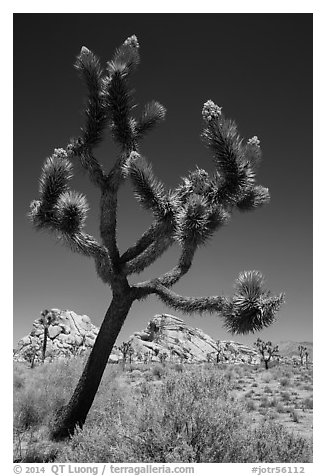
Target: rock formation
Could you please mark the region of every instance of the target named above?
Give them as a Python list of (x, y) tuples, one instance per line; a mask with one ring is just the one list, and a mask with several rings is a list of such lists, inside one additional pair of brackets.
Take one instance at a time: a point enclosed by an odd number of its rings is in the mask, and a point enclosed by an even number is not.
[[(132, 349), (130, 359), (134, 362), (157, 362), (162, 361), (196, 363), (216, 360), (216, 355), (220, 349), (219, 362), (260, 364), (260, 358), (257, 352), (252, 348), (233, 341), (216, 341), (206, 334), (201, 329), (188, 327), (182, 319), (166, 314), (160, 314), (153, 317), (143, 331), (134, 333), (128, 340)], [(74, 312), (67, 310), (51, 309), (52, 317), (48, 330), (45, 362), (49, 362), (55, 358), (68, 358), (82, 354), (91, 348), (98, 333), (98, 328), (92, 324), (90, 318), (85, 315), (78, 315)], [(14, 353), (14, 361), (30, 361), (34, 358), (35, 363), (42, 361), (42, 351), (44, 336), (44, 326), (41, 318), (34, 321), (31, 333), (20, 340)], [(109, 362), (114, 363), (122, 360), (122, 353), (116, 346), (112, 351)]]
[(146, 329), (140, 332), (135, 332), (129, 339), (133, 350), (132, 357), (133, 361), (142, 361), (147, 360), (156, 361), (165, 360), (179, 362), (197, 363), (207, 361), (210, 354), (213, 361), (219, 349), (221, 349), (220, 357), (220, 361), (236, 363), (246, 362), (247, 363), (256, 364), (260, 362), (260, 358), (258, 354), (254, 349), (239, 343), (231, 341), (216, 341), (206, 334), (201, 329), (188, 327), (181, 319), (168, 314), (154, 315)]
[[(66, 358), (82, 354), (93, 346), (95, 340), (99, 329), (93, 325), (89, 317), (85, 315), (77, 315), (75, 312), (67, 310), (51, 309), (52, 316), (51, 323), (48, 328), (48, 333), (45, 359), (46, 363), (54, 358)], [(30, 334), (19, 340), (17, 347), (14, 353), (14, 361), (31, 361), (34, 355), (35, 362), (42, 361), (42, 350), (44, 338), (44, 326), (41, 319), (36, 319), (33, 324)]]

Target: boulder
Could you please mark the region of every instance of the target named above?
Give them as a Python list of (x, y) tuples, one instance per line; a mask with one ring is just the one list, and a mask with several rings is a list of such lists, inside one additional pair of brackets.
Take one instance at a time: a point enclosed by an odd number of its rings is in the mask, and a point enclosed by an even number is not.
[[(92, 348), (98, 332), (98, 328), (92, 324), (91, 319), (85, 315), (79, 315), (72, 311), (67, 310), (51, 309), (51, 324), (48, 328), (48, 335), (45, 361), (49, 361), (56, 358), (67, 358), (81, 354)], [(42, 360), (42, 351), (44, 336), (44, 326), (41, 319), (35, 319), (31, 333), (19, 340), (17, 348), (14, 352), (14, 360), (21, 361), (26, 360), (31, 353), (31, 348), (36, 349), (35, 362)]]
[(128, 339), (133, 350), (132, 361), (159, 361), (165, 354), (164, 358), (169, 361), (185, 361), (189, 363), (194, 363), (207, 362), (208, 354), (216, 355), (218, 348), (222, 349), (219, 360), (231, 363), (238, 363), (245, 362), (251, 364), (259, 364), (260, 358), (256, 350), (248, 346), (232, 341), (217, 341), (206, 334), (200, 329), (187, 326), (182, 319), (168, 314), (160, 314), (153, 317), (144, 330), (136, 332)]

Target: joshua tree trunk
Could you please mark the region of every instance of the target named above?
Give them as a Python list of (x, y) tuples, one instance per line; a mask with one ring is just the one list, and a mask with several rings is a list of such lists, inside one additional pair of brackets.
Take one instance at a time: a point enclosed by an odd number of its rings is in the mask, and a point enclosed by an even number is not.
[(267, 371), (268, 367), (268, 362), (270, 361), (265, 359), (264, 361), (265, 365), (265, 368)]
[(31, 360), (31, 368), (35, 368), (34, 367), (35, 360), (36, 352), (35, 350)]
[(130, 295), (120, 295), (114, 296), (105, 316), (94, 345), (82, 375), (72, 396), (68, 404), (61, 409), (52, 427), (52, 435), (53, 439), (59, 440), (73, 434), (76, 426), (82, 427), (86, 419), (88, 413), (98, 389), (100, 382), (113, 347), (132, 304), (133, 300)]
[(44, 335), (42, 351), (42, 361), (44, 364), (45, 359), (47, 343), (48, 331), (48, 327), (46, 324), (44, 327)]

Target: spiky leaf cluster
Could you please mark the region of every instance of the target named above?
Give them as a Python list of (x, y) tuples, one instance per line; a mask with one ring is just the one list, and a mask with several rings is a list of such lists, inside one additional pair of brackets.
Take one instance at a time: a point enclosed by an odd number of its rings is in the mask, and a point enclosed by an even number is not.
[(135, 132), (137, 139), (143, 138), (145, 134), (153, 129), (154, 127), (165, 119), (166, 111), (165, 107), (156, 101), (152, 101), (145, 105), (143, 112), (135, 127)]
[(215, 179), (215, 186), (213, 192), (213, 196), (218, 202), (227, 206), (237, 206), (241, 211), (253, 209), (268, 202), (269, 198), (268, 189), (261, 187), (257, 187), (255, 183), (255, 173), (257, 166), (261, 159), (260, 140), (255, 136), (248, 140), (247, 144), (243, 145), (243, 141), (238, 133), (235, 122), (225, 118), (218, 107), (210, 100), (209, 109), (216, 113), (212, 114), (204, 108), (203, 115), (205, 122), (205, 126), (202, 133), (202, 137), (205, 143), (213, 153), (213, 159), (217, 169), (217, 173)]
[(214, 154), (213, 157), (214, 162), (220, 175), (220, 179), (218, 184), (218, 196), (219, 202), (231, 205), (236, 205), (239, 200), (243, 198), (248, 190), (250, 190), (254, 183), (255, 175), (253, 170), (249, 162), (245, 157), (243, 152), (242, 141), (238, 133), (235, 122), (227, 119), (221, 114), (218, 120), (210, 121), (203, 131), (202, 136), (206, 144)]
[(132, 110), (134, 106), (132, 92), (129, 86), (128, 79), (129, 74), (133, 72), (139, 62), (138, 41), (135, 35), (130, 37), (116, 50), (112, 60), (107, 63), (108, 78), (106, 82), (106, 88), (108, 109), (110, 114), (112, 135), (117, 142), (122, 146), (130, 146), (134, 138), (135, 132), (135, 122), (131, 115)]
[(247, 143), (244, 147), (244, 153), (246, 158), (256, 170), (259, 165), (260, 165), (262, 158), (262, 153), (260, 145), (260, 140), (255, 136), (253, 137), (247, 141)]
[(88, 208), (86, 200), (84, 196), (69, 189), (69, 182), (72, 178), (72, 164), (67, 158), (67, 154), (65, 150), (61, 149), (56, 149), (51, 157), (47, 158), (43, 166), (40, 181), (40, 200), (33, 201), (30, 206), (29, 217), (37, 228), (50, 228), (68, 234), (74, 234), (82, 231), (85, 224)]
[(114, 74), (118, 70), (123, 71), (127, 74), (135, 70), (140, 61), (139, 52), (139, 45), (137, 37), (133, 35), (126, 39), (123, 44), (116, 49), (114, 54), (112, 60), (108, 62), (107, 67), (109, 74)]
[(194, 194), (201, 196), (208, 199), (212, 187), (212, 183), (207, 172), (203, 169), (196, 167), (194, 171), (190, 172), (188, 176), (183, 178), (181, 184), (176, 188), (175, 193), (181, 203), (185, 204), (190, 197)]
[(226, 307), (223, 313), (226, 328), (233, 334), (245, 334), (262, 330), (264, 327), (268, 327), (274, 321), (276, 313), (285, 299), (283, 295), (276, 297), (271, 297), (270, 293), (264, 289), (264, 282), (262, 274), (257, 271), (245, 271), (240, 274), (235, 284), (235, 292), (232, 298)]
[(262, 206), (270, 202), (270, 196), (268, 188), (259, 185), (253, 187), (244, 197), (244, 198), (237, 203), (237, 206), (240, 211), (250, 211), (254, 209)]
[(88, 91), (88, 100), (85, 111), (86, 117), (86, 124), (82, 131), (82, 135), (83, 145), (87, 148), (91, 148), (97, 145), (103, 139), (103, 133), (108, 121), (108, 112), (106, 106), (106, 102), (104, 86), (104, 78), (102, 68), (99, 60), (94, 53), (84, 46), (83, 46), (76, 60), (75, 67), (86, 83)]
[(72, 163), (67, 159), (67, 155), (64, 149), (55, 149), (53, 155), (46, 159), (44, 163), (39, 181), (39, 190), (43, 204), (46, 209), (52, 209), (58, 198), (61, 194), (68, 189), (68, 184), (72, 177)]
[(61, 194), (56, 204), (56, 217), (58, 225), (61, 231), (65, 233), (70, 234), (76, 233), (84, 228), (85, 223), (87, 216), (88, 209), (88, 205), (86, 199), (83, 195), (79, 193), (74, 191), (69, 190)]
[(194, 171), (190, 172), (188, 176), (182, 179), (182, 183), (175, 190), (175, 196), (179, 203), (179, 211), (176, 218), (177, 226), (176, 238), (181, 243), (187, 241), (199, 245), (205, 243), (219, 227), (227, 223), (230, 216), (226, 208), (219, 204), (216, 198), (216, 190), (214, 181), (210, 179), (209, 174), (203, 169), (197, 167)]
[(135, 197), (144, 208), (152, 211), (157, 218), (162, 218), (173, 213), (171, 202), (167, 193), (164, 188), (163, 184), (155, 177), (151, 165), (139, 154), (134, 151), (124, 165), (124, 174), (129, 177), (133, 185)]

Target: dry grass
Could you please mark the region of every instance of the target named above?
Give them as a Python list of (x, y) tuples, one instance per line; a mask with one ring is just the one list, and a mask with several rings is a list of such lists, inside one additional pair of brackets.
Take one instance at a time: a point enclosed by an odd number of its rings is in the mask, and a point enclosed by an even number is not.
[[(14, 400), (15, 460), (25, 462), (258, 462), (308, 462), (312, 460), (311, 430), (312, 404), (312, 393), (298, 387), (304, 382), (311, 381), (307, 372), (301, 373), (288, 368), (274, 367), (267, 371), (246, 366), (164, 365), (154, 364), (126, 366), (125, 372), (117, 365), (108, 365), (84, 429), (67, 442), (61, 444), (50, 442), (48, 438), (47, 427), (55, 411), (67, 401), (83, 367), (83, 362), (76, 358), (67, 363), (58, 362), (37, 367), (33, 369), (17, 364), (14, 370)], [(282, 390), (280, 381), (285, 378), (290, 381), (297, 391)]]

